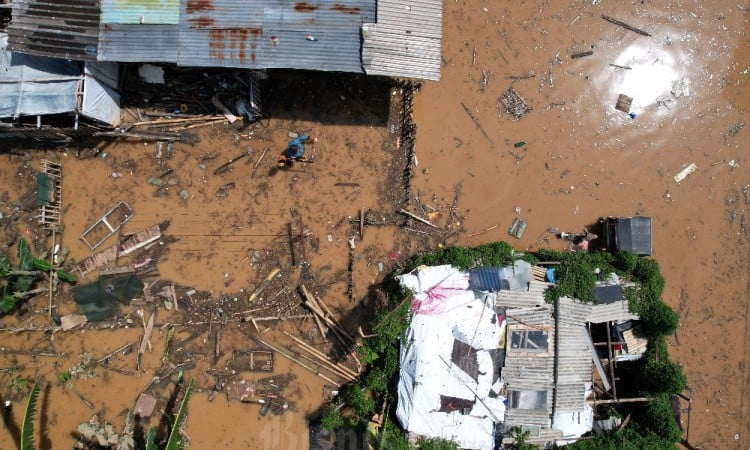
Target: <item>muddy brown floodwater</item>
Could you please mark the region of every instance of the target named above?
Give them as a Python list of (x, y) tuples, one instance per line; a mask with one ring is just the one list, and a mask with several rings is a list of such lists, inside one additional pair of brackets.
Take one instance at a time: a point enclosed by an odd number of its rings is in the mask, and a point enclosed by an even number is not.
[[(107, 148), (108, 158), (76, 158), (74, 148), (62, 153), (34, 153), (29, 170), (23, 157), (5, 156), (0, 163), (3, 222), (15, 220), (10, 205), (26, 191), (41, 158), (61, 160), (64, 167), (64, 244), (78, 261), (90, 253), (77, 236), (122, 198), (137, 212), (123, 228), (126, 234), (169, 219), (158, 267), (159, 278), (177, 283), (182, 297), (189, 288), (199, 291), (198, 300), (183, 301), (180, 313), (158, 308), (156, 325), (172, 321), (224, 316), (235, 320), (249, 310), (248, 295), (275, 266), (282, 274), (256, 301), (274, 311), (302, 314), (297, 295), (282, 288), (306, 282), (349, 325), (358, 323), (376, 297), (371, 289), (400, 258), (441, 241), (466, 245), (508, 239), (521, 251), (537, 244), (562, 249), (562, 242), (539, 240), (551, 225), (574, 232), (606, 215), (645, 215), (653, 218), (653, 254), (666, 277), (665, 301), (679, 313), (681, 327), (669, 341), (672, 358), (684, 367), (693, 404), (689, 442), (708, 448), (746, 448), (750, 438), (748, 356), (748, 328), (750, 163), (746, 151), (750, 69), (747, 2), (491, 2), (445, 1), (442, 81), (425, 83), (415, 98), (416, 147), (409, 203), (405, 204), (401, 175), (404, 165), (397, 115), (388, 104), (397, 87), (336, 84), (338, 96), (316, 97), (326, 86), (292, 75), (282, 87), (299, 86), (300, 98), (277, 90), (268, 102), (270, 120), (242, 130), (224, 124), (202, 131), (198, 146), (176, 145), (173, 158), (160, 166), (151, 143), (118, 143)], [(142, 330), (139, 319), (131, 327), (49, 334), (38, 331), (3, 334), (0, 381), (3, 397), (17, 401), (12, 414), (20, 420), (24, 397), (13, 382), (17, 377), (45, 379), (50, 386), (41, 405), (48, 448), (70, 448), (75, 427), (96, 413), (120, 431), (139, 394), (159, 371), (167, 332), (157, 328), (138, 371), (133, 354), (117, 357), (110, 364), (131, 376), (99, 366), (67, 387), (57, 385), (57, 375), (79, 362), (85, 352), (98, 358), (128, 342), (138, 346)], [(307, 449), (306, 417), (323, 404), (331, 384), (277, 356), (275, 374), (296, 376), (285, 394), (291, 405), (286, 414), (259, 416), (259, 404), (228, 403), (223, 395), (209, 402), (215, 371), (230, 369), (231, 350), (258, 347), (246, 336), (255, 332), (249, 323), (227, 320), (222, 326), (222, 351), (215, 363), (209, 329), (177, 326), (174, 363), (189, 351), (192, 363), (185, 374), (198, 380), (185, 430), (195, 448)], [(316, 137), (315, 162), (272, 174), (273, 162), (292, 130)], [(280, 328), (324, 346), (314, 323), (307, 319), (261, 327), (263, 339), (290, 345)], [(395, 211), (401, 207), (431, 215), (441, 227), (463, 231), (436, 235), (414, 223), (415, 232), (401, 228)], [(2, 318), (6, 327), (48, 326), (46, 299), (36, 298), (22, 315)], [(515, 121), (497, 100), (510, 86), (532, 109)], [(390, 225), (366, 227), (363, 240), (350, 222), (362, 208), (381, 214)], [(40, 232), (31, 224), (16, 220), (1, 230), (3, 241)], [(517, 215), (530, 224), (519, 241), (508, 236), (506, 229)], [(216, 167), (251, 148), (252, 154), (222, 175), (212, 175)], [(632, 97), (631, 116), (614, 108), (620, 93)], [(646, 37), (601, 19), (604, 14), (651, 34)], [(57, 297), (61, 314), (77, 309), (65, 292)], [(678, 185), (672, 177), (692, 162), (698, 169)], [(146, 182), (172, 168), (161, 189)], [(10, 432), (1, 432), (0, 448), (14, 447)], [(349, 238), (355, 237), (350, 280)], [(256, 170), (253, 166), (265, 148), (269, 152)], [(173, 386), (161, 383), (162, 400)], [(591, 55), (571, 59), (572, 54), (590, 51)], [(234, 136), (252, 131), (252, 138)]]

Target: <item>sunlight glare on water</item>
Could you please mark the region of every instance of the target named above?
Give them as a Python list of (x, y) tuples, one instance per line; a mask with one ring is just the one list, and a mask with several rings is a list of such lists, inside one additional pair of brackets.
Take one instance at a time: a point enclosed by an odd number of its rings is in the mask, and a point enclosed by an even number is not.
[[(631, 69), (617, 69), (614, 79), (609, 81), (609, 88), (616, 94), (624, 94), (633, 98), (631, 113), (640, 114), (646, 108), (668, 98), (672, 98), (671, 90), (674, 82), (679, 82), (681, 75), (678, 70), (676, 60), (673, 53), (662, 48), (633, 44), (622, 51), (615, 60), (614, 64), (625, 67), (630, 67)], [(665, 107), (662, 112), (667, 112)]]

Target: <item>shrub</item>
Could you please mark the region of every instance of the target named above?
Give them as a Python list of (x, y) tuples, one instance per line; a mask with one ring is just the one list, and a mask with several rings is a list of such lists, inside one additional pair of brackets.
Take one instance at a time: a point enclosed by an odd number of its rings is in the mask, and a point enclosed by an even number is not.
[(679, 323), (678, 315), (667, 305), (662, 300), (652, 300), (638, 306), (638, 313), (643, 323), (645, 331), (649, 336), (668, 335), (675, 333)]
[(321, 420), (321, 424), (322, 428), (330, 432), (336, 430), (344, 425), (344, 420), (338, 409), (333, 404), (329, 403), (326, 406), (323, 412)]
[(663, 336), (652, 336), (649, 340), (647, 351), (641, 360), (642, 370), (641, 368), (640, 386), (643, 393), (652, 395), (680, 393), (685, 390), (687, 382), (681, 367), (670, 361), (665, 340)]
[(635, 269), (639, 261), (640, 257), (632, 252), (620, 251), (614, 254), (613, 266), (623, 272), (628, 274), (632, 273)]
[(417, 447), (421, 450), (458, 450), (458, 445), (453, 441), (440, 438), (420, 438), (417, 442)]
[(635, 278), (639, 281), (644, 292), (645, 297), (652, 300), (656, 300), (660, 299), (662, 293), (666, 282), (660, 272), (660, 269), (657, 261), (645, 258), (639, 258), (632, 273)]
[(381, 431), (380, 444), (376, 447), (382, 450), (411, 450), (403, 431), (391, 420), (388, 420)]
[(665, 441), (672, 443), (679, 441), (681, 437), (682, 432), (677, 423), (673, 414), (670, 403), (668, 394), (662, 394), (655, 397), (641, 408), (635, 411), (636, 421), (637, 427), (645, 434), (650, 431)]

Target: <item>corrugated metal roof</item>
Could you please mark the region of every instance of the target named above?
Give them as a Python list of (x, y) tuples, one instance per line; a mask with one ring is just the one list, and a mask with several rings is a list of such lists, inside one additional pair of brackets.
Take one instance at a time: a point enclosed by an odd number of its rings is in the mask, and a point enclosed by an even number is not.
[(647, 217), (638, 216), (627, 218), (617, 218), (617, 243), (618, 249), (632, 252), (639, 255), (650, 255), (652, 250), (651, 245), (651, 218)]
[(14, 0), (13, 17), (10, 28), (13, 51), (80, 60), (177, 63), (182, 66), (235, 67), (255, 69), (282, 68), (349, 72), (412, 78), (439, 79), (442, 29), (442, 2), (434, 0), (405, 1), (401, 0), (312, 0), (308, 1), (274, 0), (245, 1), (237, 0), (100, 0), (78, 0), (74, 3), (45, 0)]
[(284, 68), (352, 72), (362, 72), (360, 27), (365, 21), (372, 20), (375, 14), (376, 0), (312, 0), (307, 2), (279, 1), (268, 0), (253, 2), (242, 2), (235, 0), (186, 0), (181, 11), (180, 30), (180, 49), (177, 64), (187, 66), (211, 66), (257, 68)]
[(609, 321), (615, 321), (636, 320), (640, 318), (629, 311), (628, 301), (623, 300), (608, 304), (592, 305), (592, 309), (588, 319), (589, 322), (594, 323), (603, 323)]
[(102, 11), (101, 18), (101, 24), (176, 24), (179, 22), (180, 10), (180, 0), (102, 0), (101, 9)]
[(377, 23), (367, 23), (362, 28), (363, 43), (362, 48), (362, 60), (366, 74), (440, 80), (442, 25), (442, 0), (380, 0), (378, 4)]
[(35, 55), (78, 60), (96, 60), (100, 12), (99, 0), (77, 0), (73, 2), (49, 0), (12, 0), (12, 20), (8, 28), (10, 47), (11, 51)]
[(179, 27), (175, 25), (144, 25), (122, 24), (105, 24), (101, 29), (99, 47), (99, 59), (103, 61), (134, 62), (151, 62), (176, 63), (180, 44), (179, 37)]

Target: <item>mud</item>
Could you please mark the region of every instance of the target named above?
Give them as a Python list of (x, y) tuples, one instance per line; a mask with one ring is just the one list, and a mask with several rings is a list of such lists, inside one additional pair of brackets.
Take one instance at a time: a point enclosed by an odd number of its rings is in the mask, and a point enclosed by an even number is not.
[[(391, 267), (411, 252), (443, 242), (470, 245), (506, 239), (521, 250), (540, 245), (563, 249), (563, 242), (542, 239), (548, 226), (574, 232), (601, 216), (642, 214), (654, 218), (654, 252), (667, 281), (664, 300), (680, 313), (680, 329), (669, 341), (672, 358), (684, 366), (693, 403), (689, 442), (709, 448), (744, 448), (748, 435), (748, 284), (748, 174), (744, 148), (748, 100), (747, 6), (721, 1), (710, 5), (639, 2), (624, 4), (577, 2), (572, 7), (534, 1), (511, 5), (461, 1), (444, 3), (443, 80), (425, 83), (415, 97), (416, 148), (411, 156), (392, 97), (401, 94), (387, 83), (367, 83), (352, 77), (287, 75), (270, 87), (266, 105), (270, 118), (248, 128), (219, 125), (200, 131), (201, 142), (194, 146), (176, 144), (172, 160), (156, 160), (154, 144), (120, 143), (107, 147), (108, 158), (78, 158), (73, 147), (64, 153), (34, 153), (32, 160), (10, 155), (1, 157), (3, 244), (23, 235), (34, 242), (37, 254), (46, 251), (49, 239), (10, 205), (28, 191), (40, 158), (59, 159), (64, 165), (64, 244), (77, 261), (91, 253), (78, 236), (121, 198), (136, 211), (123, 230), (124, 235), (169, 219), (168, 239), (157, 263), (159, 278), (178, 283), (181, 312), (158, 310), (152, 346), (136, 371), (134, 354), (117, 355), (68, 387), (57, 385), (57, 375), (78, 363), (86, 352), (99, 358), (128, 342), (138, 347), (142, 330), (140, 319), (128, 327), (52, 334), (40, 331), (9, 333), (8, 327), (50, 326), (45, 298), (34, 298), (20, 315), (4, 317), (3, 348), (14, 350), (0, 354), (2, 398), (14, 400), (13, 418), (21, 419), (26, 387), (13, 380), (41, 377), (50, 385), (40, 408), (49, 448), (70, 448), (75, 427), (97, 413), (120, 431), (140, 392), (159, 376), (154, 392), (163, 399), (173, 387), (174, 373), (165, 373), (161, 361), (167, 334), (161, 324), (203, 319), (221, 324), (223, 350), (214, 362), (215, 329), (196, 324), (176, 328), (171, 364), (188, 363), (185, 374), (198, 380), (185, 430), (194, 447), (307, 449), (306, 418), (326, 400), (330, 384), (277, 355), (275, 373), (297, 376), (286, 395), (293, 401), (289, 413), (260, 417), (258, 405), (207, 399), (217, 380), (211, 369), (229, 370), (231, 349), (258, 348), (242, 312), (258, 307), (287, 314), (303, 313), (294, 289), (301, 280), (315, 291), (354, 330), (376, 295), (373, 288)], [(308, 148), (316, 162), (277, 172), (274, 160), (289, 139), (288, 132), (306, 133), (319, 140)], [(261, 326), (263, 339), (288, 343), (276, 327), (324, 346), (314, 323), (308, 319)], [(532, 108), (516, 120), (498, 99), (510, 87)], [(273, 268), (282, 271), (252, 305), (246, 300)], [(508, 236), (506, 228), (519, 216), (530, 223), (520, 241)], [(645, 37), (601, 19), (603, 13), (652, 34)], [(634, 118), (614, 108), (619, 94), (631, 96)], [(438, 224), (439, 231), (395, 213), (402, 208)], [(690, 162), (699, 168), (678, 185), (672, 177)], [(363, 207), (375, 225), (365, 226), (362, 240), (356, 222)], [(62, 314), (76, 309), (64, 293), (55, 298)], [(215, 168), (245, 152), (251, 153), (217, 176)], [(404, 170), (410, 157), (411, 186), (404, 192)], [(2, 447), (12, 448), (10, 433), (1, 433)], [(195, 300), (183, 297), (190, 288), (200, 293)], [(162, 187), (147, 183), (150, 177), (162, 178)], [(91, 410), (74, 391), (94, 405)]]

